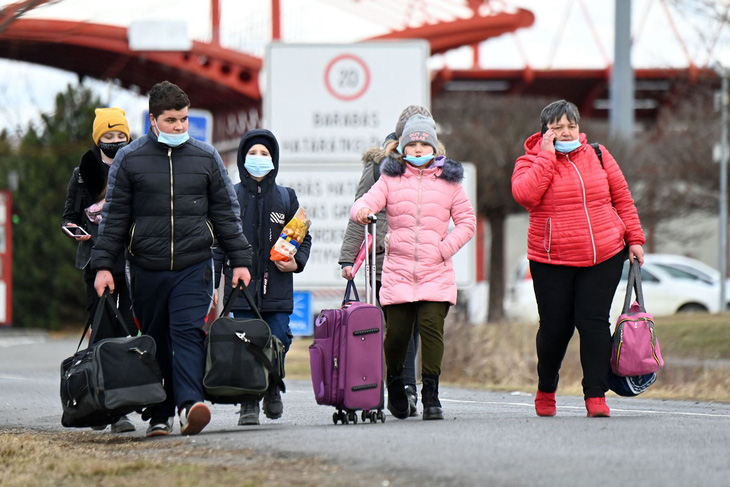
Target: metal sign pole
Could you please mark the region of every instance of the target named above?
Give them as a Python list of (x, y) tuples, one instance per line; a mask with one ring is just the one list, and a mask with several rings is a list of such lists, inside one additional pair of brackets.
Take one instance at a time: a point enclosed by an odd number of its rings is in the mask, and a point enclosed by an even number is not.
[(721, 150), (720, 173), (720, 214), (719, 257), (720, 285), (719, 308), (720, 312), (726, 311), (727, 246), (728, 203), (727, 186), (727, 169), (729, 153), (728, 142), (728, 96), (728, 80), (727, 71), (723, 66), (722, 71), (721, 115)]

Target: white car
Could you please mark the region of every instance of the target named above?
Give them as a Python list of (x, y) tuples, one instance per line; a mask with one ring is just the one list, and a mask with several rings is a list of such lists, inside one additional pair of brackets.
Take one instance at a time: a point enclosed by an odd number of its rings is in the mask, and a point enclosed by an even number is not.
[[(648, 312), (655, 316), (662, 316), (685, 312), (704, 312), (717, 313), (720, 309), (719, 299), (720, 285), (720, 272), (699, 261), (679, 255), (659, 254), (646, 254), (642, 272), (642, 286), (645, 304)], [(517, 321), (534, 322), (538, 321), (537, 307), (527, 258), (524, 257), (513, 274), (507, 289), (505, 301), (505, 316), (509, 319)], [(622, 310), (626, 289), (628, 270), (628, 261), (626, 261), (621, 279), (616, 292), (610, 314), (611, 323), (615, 322)]]

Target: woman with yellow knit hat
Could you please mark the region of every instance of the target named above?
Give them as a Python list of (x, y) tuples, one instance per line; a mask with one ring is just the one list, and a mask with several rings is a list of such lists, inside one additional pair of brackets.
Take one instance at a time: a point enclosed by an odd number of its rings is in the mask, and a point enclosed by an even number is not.
[[(89, 313), (88, 321), (93, 320), (93, 314), (100, 299), (94, 288), (95, 273), (91, 271), (89, 264), (93, 245), (98, 233), (102, 207), (105, 201), (108, 172), (118, 151), (130, 142), (130, 133), (125, 111), (119, 108), (96, 108), (92, 136), (95, 145), (82, 156), (79, 166), (75, 168), (69, 182), (62, 220), (62, 227), (71, 228), (66, 233), (71, 235), (78, 243), (76, 267), (84, 270), (87, 294), (86, 306)], [(116, 263), (112, 272), (115, 283), (115, 301), (126, 323), (131, 325), (134, 321), (131, 306), (131, 301), (125, 281), (125, 260), (122, 255)], [(113, 433), (134, 431), (136, 427), (124, 416), (110, 426)], [(102, 321), (96, 336), (96, 341), (116, 335), (109, 324)], [(76, 226), (84, 230), (76, 231)]]

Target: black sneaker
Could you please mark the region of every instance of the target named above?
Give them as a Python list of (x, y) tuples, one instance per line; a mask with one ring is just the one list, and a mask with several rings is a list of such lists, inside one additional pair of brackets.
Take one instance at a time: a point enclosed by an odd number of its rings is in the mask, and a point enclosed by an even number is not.
[(120, 433), (131, 432), (135, 431), (135, 427), (133, 423), (129, 420), (126, 415), (121, 417), (116, 422), (111, 424), (111, 433)]
[(283, 414), (283, 404), (279, 387), (275, 386), (271, 386), (266, 393), (263, 399), (263, 403), (262, 405), (264, 413), (266, 417), (273, 420), (281, 418)]
[(259, 419), (260, 409), (259, 404), (257, 400), (253, 400), (251, 401), (247, 401), (242, 403), (239, 412), (238, 426), (253, 425), (260, 425)]

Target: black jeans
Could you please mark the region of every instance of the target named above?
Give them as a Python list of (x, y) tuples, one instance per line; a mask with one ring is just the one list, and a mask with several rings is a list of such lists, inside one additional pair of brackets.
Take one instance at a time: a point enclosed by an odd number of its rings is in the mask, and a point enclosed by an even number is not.
[(605, 261), (590, 267), (559, 266), (530, 261), (530, 267), (540, 319), (536, 340), (538, 361), (538, 390), (549, 393), (557, 390), (560, 368), (573, 332), (577, 327), (580, 337), (580, 358), (583, 371), (583, 392), (585, 398), (603, 397), (608, 389), (606, 382), (610, 366), (611, 343), (609, 316), (612, 301), (621, 275), (623, 263), (628, 253), (624, 250)]

